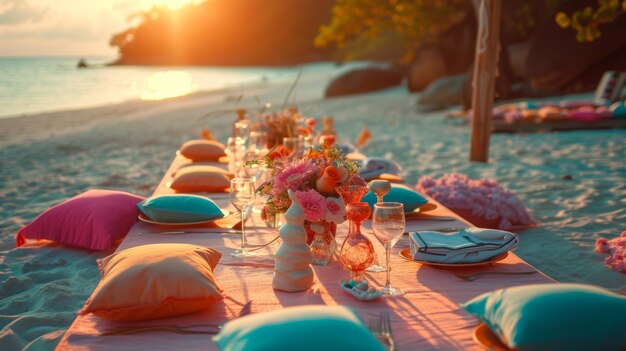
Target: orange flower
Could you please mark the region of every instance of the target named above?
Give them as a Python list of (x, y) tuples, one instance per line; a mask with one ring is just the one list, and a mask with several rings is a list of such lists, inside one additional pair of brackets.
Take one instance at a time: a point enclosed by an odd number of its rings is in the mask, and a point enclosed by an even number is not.
[(325, 147), (329, 148), (334, 144), (336, 139), (335, 136), (335, 135), (330, 134), (332, 135), (322, 135), (320, 138), (320, 143), (324, 145)]
[(321, 176), (316, 182), (316, 186), (318, 191), (324, 193), (332, 193), (335, 189), (337, 185), (337, 182), (333, 179), (327, 176)]
[(291, 151), (287, 149), (282, 145), (278, 145), (274, 150), (267, 155), (269, 158), (273, 160), (277, 158), (281, 158), (287, 156), (291, 153)]
[(321, 176), (316, 182), (317, 189), (321, 192), (326, 193), (330, 193), (334, 191), (338, 183), (346, 180), (348, 176), (348, 172), (346, 168), (342, 167), (327, 166)]

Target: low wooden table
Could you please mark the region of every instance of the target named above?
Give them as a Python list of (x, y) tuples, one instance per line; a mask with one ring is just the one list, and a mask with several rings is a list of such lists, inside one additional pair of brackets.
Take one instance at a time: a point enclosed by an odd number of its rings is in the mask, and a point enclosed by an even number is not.
[[(315, 284), (305, 292), (289, 293), (272, 290), (271, 286), (273, 270), (273, 253), (280, 245), (278, 241), (258, 252), (264, 256), (248, 259), (233, 258), (228, 254), (239, 247), (240, 239), (239, 235), (202, 233), (203, 227), (184, 228), (194, 233), (175, 235), (160, 235), (154, 233), (173, 230), (137, 221), (117, 250), (153, 243), (188, 243), (212, 247), (224, 254), (215, 271), (216, 280), (225, 293), (225, 298), (207, 310), (178, 317), (142, 322), (141, 325), (156, 324), (173, 324), (182, 326), (206, 322), (225, 322), (244, 314), (275, 310), (291, 306), (311, 304), (344, 305), (353, 308), (364, 320), (377, 316), (381, 310), (390, 311), (395, 342), (398, 350), (481, 350), (480, 346), (473, 341), (472, 336), (480, 321), (460, 309), (459, 304), (481, 294), (496, 289), (520, 285), (555, 282), (541, 272), (529, 275), (486, 276), (472, 282), (461, 280), (451, 271), (404, 260), (398, 254), (399, 248), (394, 249), (391, 260), (393, 285), (406, 291), (405, 296), (384, 298), (371, 302), (360, 302), (340, 289), (339, 280), (348, 278), (348, 272), (342, 269), (336, 261), (325, 267), (314, 266)], [(100, 336), (108, 328), (134, 324), (108, 321), (91, 315), (77, 317), (58, 345), (58, 350), (217, 350), (209, 334), (177, 334), (170, 332), (150, 332), (120, 336)], [(444, 222), (417, 220), (407, 222), (407, 230), (431, 229), (470, 226), (470, 224), (432, 199), (438, 208), (428, 214), (457, 217), (456, 221)], [(456, 270), (462, 273), (472, 273), (491, 270), (526, 271), (536, 269), (511, 252), (504, 260), (492, 265)], [(250, 245), (267, 243), (277, 235), (277, 231), (267, 228), (255, 214), (247, 223)], [(179, 167), (190, 161), (178, 155), (153, 194), (163, 194), (173, 192), (166, 185)], [(367, 278), (376, 288), (384, 285), (385, 273), (368, 273)], [(228, 194), (207, 194), (222, 207), (231, 209)], [(345, 237), (348, 224), (344, 223), (337, 228), (338, 244)], [(384, 263), (384, 248), (372, 237), (380, 261)]]

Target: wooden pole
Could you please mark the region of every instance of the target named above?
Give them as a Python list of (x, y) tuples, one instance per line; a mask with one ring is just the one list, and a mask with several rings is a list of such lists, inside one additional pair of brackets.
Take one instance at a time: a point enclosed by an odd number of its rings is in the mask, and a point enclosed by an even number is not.
[(480, 0), (480, 4), (476, 8), (479, 20), (474, 68), (472, 106), (472, 129), (471, 138), (470, 161), (488, 162), (489, 148), (489, 142), (491, 131), (492, 112), (495, 80), (499, 53), (499, 43), (501, 0)]

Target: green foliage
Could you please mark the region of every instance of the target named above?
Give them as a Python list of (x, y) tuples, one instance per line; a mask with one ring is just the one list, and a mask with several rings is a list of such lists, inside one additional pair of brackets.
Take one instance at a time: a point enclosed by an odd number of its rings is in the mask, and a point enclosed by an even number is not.
[(592, 42), (601, 36), (600, 26), (611, 22), (620, 15), (626, 12), (626, 0), (598, 0), (598, 8), (588, 6), (581, 10), (574, 12), (570, 15), (560, 11), (555, 18), (556, 23), (562, 28), (570, 28), (576, 32), (576, 39), (580, 42)]
[[(333, 16), (329, 24), (321, 26), (314, 43), (316, 47), (325, 47), (332, 44), (340, 50), (356, 43), (370, 43), (372, 50), (383, 47), (385, 41), (390, 39), (400, 43), (404, 53), (403, 61), (409, 61), (417, 48), (425, 44), (436, 42), (439, 34), (448, 29), (463, 19), (469, 2), (460, 0), (337, 0), (332, 10)], [(344, 59), (360, 58), (359, 55), (351, 55), (351, 50), (343, 50)]]

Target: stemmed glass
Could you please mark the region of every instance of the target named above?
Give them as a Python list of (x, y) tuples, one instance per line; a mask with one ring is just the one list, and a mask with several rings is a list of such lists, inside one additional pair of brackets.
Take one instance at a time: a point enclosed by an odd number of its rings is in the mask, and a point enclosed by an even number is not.
[(383, 295), (391, 295), (395, 296), (404, 294), (404, 291), (391, 287), (390, 276), (390, 259), (391, 249), (403, 235), (405, 228), (405, 221), (403, 204), (395, 202), (383, 202), (374, 204), (374, 210), (372, 220), (372, 228), (376, 237), (383, 245), (386, 251), (386, 283), (384, 288), (382, 289)]
[(235, 178), (231, 180), (230, 194), (231, 196), (231, 202), (236, 209), (240, 213), (242, 230), (241, 237), (241, 249), (231, 253), (232, 256), (239, 257), (255, 256), (256, 253), (247, 251), (246, 248), (245, 215), (247, 208), (253, 204), (255, 199), (255, 187), (252, 179), (246, 178)]
[(298, 138), (296, 137), (284, 137), (283, 140), (283, 145), (286, 155), (286, 159), (290, 160), (294, 159), (299, 156), (300, 148), (300, 142)]
[(244, 119), (240, 119), (235, 123), (235, 127), (236, 137), (242, 139), (244, 145), (246, 143), (248, 138), (250, 134), (250, 124), (248, 120)]
[(244, 139), (237, 137), (229, 137), (227, 141), (226, 148), (226, 152), (230, 158), (229, 163), (229, 171), (235, 175), (239, 175), (242, 169), (243, 163)]
[[(390, 182), (386, 180), (371, 180), (368, 186), (369, 190), (377, 196), (377, 203), (383, 203), (383, 196), (390, 192), (391, 188)], [(379, 272), (386, 272), (386, 267), (378, 263), (378, 258), (376, 258), (376, 263), (366, 269), (366, 271), (378, 273)]]
[(250, 144), (250, 149), (259, 157), (263, 156), (268, 152), (267, 143), (267, 132), (259, 131), (252, 131), (249, 138)]

